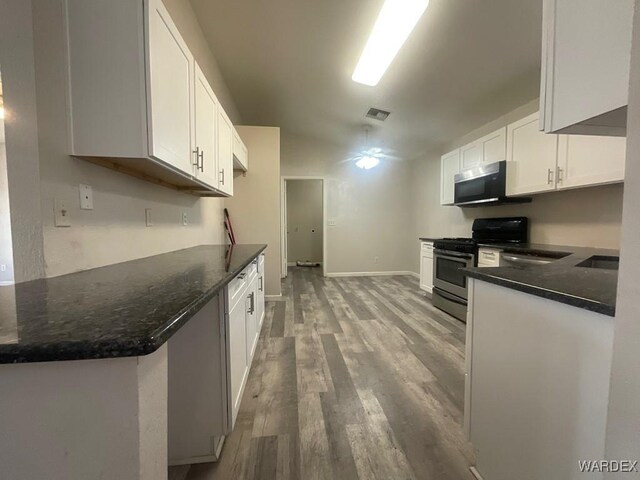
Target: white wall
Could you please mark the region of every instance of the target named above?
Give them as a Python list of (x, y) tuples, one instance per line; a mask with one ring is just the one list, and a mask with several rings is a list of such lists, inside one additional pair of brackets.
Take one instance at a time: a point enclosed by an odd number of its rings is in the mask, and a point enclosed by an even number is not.
[(234, 171), (234, 196), (225, 202), (229, 211), (237, 243), (268, 244), (265, 254), (265, 294), (271, 296), (281, 295), (280, 273), (281, 269), (280, 210), (280, 129), (276, 127), (237, 126), (238, 133), (249, 150), (249, 172), (245, 175)]
[(537, 101), (517, 109), (453, 142), (444, 149), (413, 162), (411, 177), (414, 209), (413, 232), (411, 237), (412, 267), (416, 272), (419, 267), (419, 237), (441, 237), (470, 236), (472, 222), (476, 217), (527, 216), (530, 220), (530, 241), (534, 243), (598, 247), (618, 249), (620, 242), (620, 229), (622, 214), (623, 184), (618, 184), (534, 195), (532, 203), (526, 204), (477, 208), (463, 208), (440, 205), (440, 155), (535, 111), (537, 107)]
[[(4, 270), (0, 269), (0, 284), (7, 283), (11, 283), (14, 281), (13, 268), (13, 251), (11, 231), (11, 225), (7, 170), (5, 143), (0, 141), (0, 265), (3, 265)], [(3, 123), (0, 118), (0, 130), (4, 130)]]
[[(66, 106), (64, 41), (62, 0), (33, 0), (34, 47), (36, 66), (36, 88), (39, 140), (41, 208), (44, 233), (44, 251), (47, 277), (208, 243), (224, 243), (224, 233), (222, 222), (223, 199), (202, 199), (144, 182), (68, 156)], [(229, 112), (237, 121), (238, 115), (188, 1), (171, 0), (165, 2), (196, 59)], [(53, 199), (65, 200), (69, 209), (72, 226), (68, 228), (56, 228), (53, 224)], [(94, 211), (79, 210), (79, 183), (92, 185), (94, 195)], [(154, 226), (145, 227), (145, 208), (151, 208)], [(187, 212), (189, 224), (182, 226), (182, 212)]]
[(411, 267), (408, 233), (412, 228), (412, 196), (410, 190), (410, 161), (384, 161), (378, 166), (370, 170), (363, 170), (356, 167), (353, 161), (347, 161), (350, 155), (349, 150), (340, 146), (283, 132), (282, 139), (282, 157), (281, 172), (283, 176), (320, 176), (325, 178), (327, 194), (327, 221), (335, 221), (335, 226), (327, 226), (325, 267), (327, 273), (406, 271)]
[[(621, 266), (618, 281), (614, 342), (605, 457), (609, 459), (638, 460), (638, 452), (640, 441), (640, 378), (637, 374), (640, 370), (640, 323), (638, 319), (638, 309), (640, 301), (640, 225), (637, 212), (640, 201), (640, 164), (637, 159), (640, 154), (640, 1), (636, 0), (635, 7), (631, 61), (629, 102), (627, 126), (627, 153), (621, 249)], [(639, 479), (640, 472), (607, 474), (605, 478), (618, 479)]]
[(31, 2), (23, 0), (0, 0), (0, 63), (2, 74), (5, 114), (5, 134), (7, 162), (8, 194), (12, 208), (11, 221), (11, 231), (13, 243), (14, 273), (15, 281), (20, 282), (42, 277), (44, 273), (43, 236), (41, 221), (38, 143), (38, 131), (36, 107), (33, 31)]
[(286, 180), (287, 196), (287, 260), (290, 264), (299, 261), (322, 262), (323, 252), (323, 180)]

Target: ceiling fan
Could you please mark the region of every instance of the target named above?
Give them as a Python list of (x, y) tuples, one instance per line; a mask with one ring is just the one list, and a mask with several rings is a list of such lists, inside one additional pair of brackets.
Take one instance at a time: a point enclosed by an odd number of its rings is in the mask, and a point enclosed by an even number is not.
[(365, 126), (365, 143), (364, 148), (356, 152), (352, 152), (352, 155), (343, 161), (348, 162), (354, 162), (356, 166), (362, 169), (367, 170), (374, 168), (379, 164), (381, 160), (399, 160), (399, 158), (395, 156), (388, 151), (384, 151), (382, 148), (369, 146), (369, 127)]

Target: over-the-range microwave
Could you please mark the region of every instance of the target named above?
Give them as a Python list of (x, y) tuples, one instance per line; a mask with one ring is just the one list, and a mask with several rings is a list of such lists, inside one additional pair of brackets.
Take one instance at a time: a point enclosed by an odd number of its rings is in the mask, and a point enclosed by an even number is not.
[(455, 175), (454, 180), (454, 205), (463, 207), (496, 205), (510, 203), (526, 203), (531, 202), (531, 197), (509, 197), (506, 195), (507, 173), (509, 166), (508, 162), (503, 161), (478, 166)]

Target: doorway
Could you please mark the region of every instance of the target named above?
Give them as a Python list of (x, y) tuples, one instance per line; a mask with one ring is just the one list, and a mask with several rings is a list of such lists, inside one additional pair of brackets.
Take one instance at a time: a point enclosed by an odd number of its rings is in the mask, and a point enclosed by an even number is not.
[(325, 275), (326, 263), (325, 190), (325, 180), (320, 177), (283, 177), (282, 186), (282, 278), (287, 277), (288, 267), (319, 268)]
[(0, 285), (8, 285), (14, 283), (13, 262), (13, 253), (10, 214), (9, 194), (7, 170), (7, 160), (5, 144), (5, 134), (4, 125), (5, 117), (4, 100), (1, 74), (0, 76)]

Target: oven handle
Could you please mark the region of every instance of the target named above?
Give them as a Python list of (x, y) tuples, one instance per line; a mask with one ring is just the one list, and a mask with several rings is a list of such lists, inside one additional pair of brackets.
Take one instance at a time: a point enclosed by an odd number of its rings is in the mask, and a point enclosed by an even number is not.
[(473, 254), (463, 253), (439, 249), (434, 249), (434, 254), (438, 254), (444, 257), (454, 257), (467, 259), (471, 259), (473, 258)]
[(446, 291), (436, 287), (434, 287), (438, 294), (439, 295), (448, 300), (455, 303), (466, 306), (468, 305), (468, 302)]

